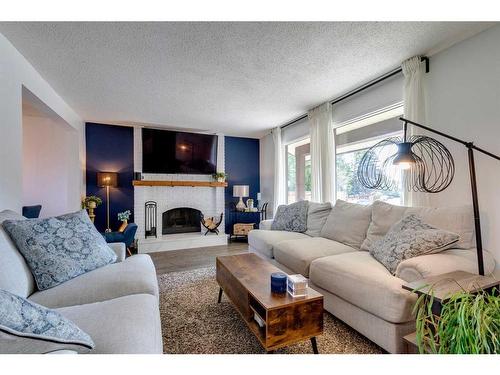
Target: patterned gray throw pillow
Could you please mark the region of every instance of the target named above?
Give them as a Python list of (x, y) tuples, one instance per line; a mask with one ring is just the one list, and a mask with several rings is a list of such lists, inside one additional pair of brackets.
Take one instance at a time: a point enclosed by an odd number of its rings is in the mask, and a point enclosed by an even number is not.
[(413, 214), (405, 217), (393, 225), (384, 237), (373, 244), (370, 249), (370, 254), (390, 271), (394, 275), (399, 264), (404, 260), (418, 256), (440, 252), (446, 250), (459, 241), (459, 236), (451, 232), (435, 228), (423, 222), (421, 218)]
[(276, 230), (298, 232), (305, 232), (307, 229), (307, 215), (308, 211), (309, 203), (308, 201), (301, 201), (287, 205), (280, 205), (277, 209), (276, 213), (271, 226), (271, 230)]
[(61, 350), (70, 350), (85, 353), (94, 348), (94, 344), (90, 336), (73, 323), (57, 312), (0, 289), (0, 353), (8, 353), (41, 354)]
[(84, 209), (77, 212), (44, 219), (14, 220), (7, 220), (3, 222), (3, 226), (24, 257), (35, 279), (38, 289), (43, 290), (53, 287), (80, 275), (116, 261), (116, 255), (107, 244), (101, 234), (97, 231)]

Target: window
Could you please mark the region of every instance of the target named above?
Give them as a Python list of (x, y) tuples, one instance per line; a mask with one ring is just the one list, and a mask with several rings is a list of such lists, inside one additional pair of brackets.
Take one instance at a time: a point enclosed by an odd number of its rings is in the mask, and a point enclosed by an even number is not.
[[(385, 118), (380, 122), (380, 117), (373, 117), (373, 121), (369, 121), (366, 117), (359, 121), (352, 121), (343, 127), (336, 128), (336, 176), (337, 198), (355, 203), (365, 204), (369, 204), (376, 200), (380, 200), (394, 204), (402, 204), (402, 195), (401, 180), (398, 182), (400, 187), (392, 191), (384, 191), (364, 188), (359, 181), (357, 177), (357, 167), (366, 150), (385, 138), (396, 136), (402, 136), (402, 126), (397, 117)], [(394, 145), (394, 150), (389, 150), (388, 155), (380, 155), (380, 160), (384, 160), (389, 154), (398, 151)], [(393, 109), (392, 115), (399, 116), (398, 112)]]
[(311, 200), (311, 169), (310, 146), (310, 139), (308, 138), (286, 145), (287, 191), (287, 202), (288, 204), (302, 200)]

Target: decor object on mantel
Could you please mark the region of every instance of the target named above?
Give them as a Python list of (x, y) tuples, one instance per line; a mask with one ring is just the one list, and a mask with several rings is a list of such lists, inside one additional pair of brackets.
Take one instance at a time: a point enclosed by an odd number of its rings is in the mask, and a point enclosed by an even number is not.
[[(431, 193), (437, 193), (446, 189), (453, 179), (455, 171), (454, 162), (450, 152), (439, 142), (432, 138), (425, 136), (407, 136), (407, 128), (409, 124), (462, 144), (468, 149), (468, 157), (474, 216), (478, 267), (478, 273), (484, 276), (484, 263), (478, 198), (474, 156), (474, 149), (499, 161), (500, 157), (476, 146), (471, 142), (464, 141), (426, 126), (401, 117), (400, 120), (404, 122), (404, 132), (403, 139), (389, 138), (378, 143), (367, 151), (361, 159), (357, 174), (358, 178), (363, 186), (373, 189), (390, 190), (395, 176), (391, 169), (395, 165), (404, 170), (405, 185), (407, 190)], [(388, 145), (398, 145), (398, 151), (383, 160), (379, 160), (380, 149)]]
[(129, 218), (130, 218), (131, 212), (130, 210), (125, 210), (127, 211), (121, 212), (117, 214), (118, 220), (122, 222), (118, 230), (118, 232), (124, 232), (125, 228), (127, 227)]
[(404, 289), (411, 290), (420, 295), (414, 309), (416, 316), (416, 333), (404, 337), (411, 345), (417, 346), (420, 353), (448, 354), (500, 354), (500, 348), (500, 308), (499, 280), (489, 277), (477, 275), (462, 271), (456, 271), (403, 285)]
[(249, 195), (249, 186), (247, 185), (234, 185), (233, 188), (233, 197), (237, 197), (239, 198), (239, 202), (237, 203), (236, 208), (239, 211), (243, 211), (247, 208), (246, 207), (245, 203), (243, 201), (243, 197), (248, 197)]
[(94, 210), (96, 207), (102, 204), (102, 202), (101, 198), (91, 195), (93, 196), (88, 196), (83, 199), (82, 204), (82, 208), (86, 208), (88, 211), (89, 217), (94, 224), (96, 214), (95, 216)]
[(213, 217), (204, 218), (203, 214), (201, 218), (201, 223), (207, 230), (205, 233), (206, 236), (209, 233), (214, 233), (218, 235), (219, 233), (218, 227), (220, 226), (223, 221), (223, 214), (222, 212), (218, 221), (215, 221), (215, 218)]
[(146, 201), (144, 210), (145, 214), (145, 238), (152, 236), (157, 237), (157, 203), (154, 201)]
[(218, 182), (225, 182), (227, 178), (227, 174), (224, 172), (217, 172), (212, 175), (213, 179)]
[(110, 187), (118, 187), (118, 173), (114, 172), (97, 172), (97, 187), (106, 187), (106, 210), (107, 214), (106, 221), (107, 226), (105, 232), (111, 232), (109, 220), (110, 216), (110, 208), (109, 210), (110, 202)]

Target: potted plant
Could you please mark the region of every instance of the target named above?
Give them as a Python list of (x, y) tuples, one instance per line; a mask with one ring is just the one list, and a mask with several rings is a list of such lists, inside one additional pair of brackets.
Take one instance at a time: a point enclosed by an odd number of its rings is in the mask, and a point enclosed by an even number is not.
[(217, 172), (212, 175), (213, 179), (217, 181), (218, 182), (225, 182), (227, 178), (227, 174), (223, 172)]
[(83, 199), (82, 204), (84, 207), (85, 208), (90, 209), (94, 209), (98, 206), (102, 204), (102, 199), (96, 196), (92, 195), (93, 196), (88, 196)]
[(119, 232), (123, 232), (125, 229), (127, 227), (129, 218), (130, 218), (131, 212), (130, 210), (126, 210), (126, 211), (118, 213), (117, 216), (118, 216), (118, 220), (122, 221), (122, 223), (119, 229), (118, 230)]
[(472, 294), (463, 291), (452, 294), (442, 305), (439, 317), (433, 313), (433, 307), (434, 299), (432, 294), (422, 294), (418, 299), (414, 309), (416, 316), (416, 336), (417, 344), (420, 353), (447, 354), (500, 354), (500, 295), (498, 289), (488, 293), (484, 291)]

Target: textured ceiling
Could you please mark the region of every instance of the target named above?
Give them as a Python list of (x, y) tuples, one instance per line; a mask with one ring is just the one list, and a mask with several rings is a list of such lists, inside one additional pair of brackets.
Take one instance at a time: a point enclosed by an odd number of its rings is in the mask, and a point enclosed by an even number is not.
[(86, 121), (129, 124), (138, 123), (247, 136), (259, 136), (272, 127), (282, 124), (318, 104), (338, 95), (399, 65), (401, 61), (413, 55), (428, 53), (455, 43), (489, 27), (487, 23), (425, 22), (400, 23), (396, 22), (261, 23), (173, 23), (169, 22), (155, 23), (0, 23), (0, 30), (79, 115)]

